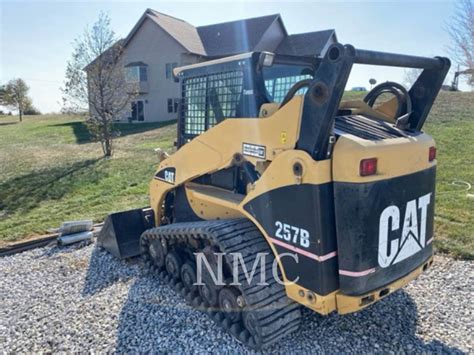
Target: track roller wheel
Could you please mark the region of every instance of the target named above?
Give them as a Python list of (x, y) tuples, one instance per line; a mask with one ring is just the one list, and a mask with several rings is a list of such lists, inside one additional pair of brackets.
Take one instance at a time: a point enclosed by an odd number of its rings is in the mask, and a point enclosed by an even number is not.
[(165, 265), (165, 260), (166, 256), (165, 251), (160, 240), (154, 240), (150, 243), (149, 248), (149, 252), (151, 259), (155, 266), (156, 266), (160, 269), (164, 267)]
[(199, 286), (199, 293), (205, 302), (206, 303), (210, 306), (218, 306), (219, 300), (219, 290), (217, 286), (214, 283), (211, 277), (204, 274), (202, 280), (203, 284)]
[(242, 301), (242, 297), (240, 293), (236, 288), (232, 287), (226, 287), (221, 289), (219, 293), (219, 306), (221, 310), (229, 320), (233, 323), (237, 322), (241, 319), (242, 305), (241, 307)]
[(174, 251), (170, 251), (166, 256), (165, 263), (166, 269), (168, 273), (172, 278), (177, 279), (180, 277), (180, 271), (182, 263), (181, 257)]
[(193, 292), (197, 290), (197, 286), (195, 284), (197, 280), (196, 279), (196, 269), (194, 265), (190, 262), (186, 262), (182, 265), (180, 275), (181, 275), (181, 279), (186, 289)]

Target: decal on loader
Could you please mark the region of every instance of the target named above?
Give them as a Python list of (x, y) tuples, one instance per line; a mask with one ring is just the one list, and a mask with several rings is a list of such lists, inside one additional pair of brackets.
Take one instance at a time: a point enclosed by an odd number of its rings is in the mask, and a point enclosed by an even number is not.
[[(413, 255), (423, 249), (431, 240), (426, 241), (426, 227), (428, 206), (431, 201), (431, 192), (419, 198), (409, 201), (405, 206), (403, 222), (400, 220), (401, 212), (397, 206), (392, 205), (384, 209), (380, 217), (378, 258), (378, 262), (381, 267), (385, 268), (397, 263)], [(418, 215), (420, 215), (420, 219), (418, 221)]]

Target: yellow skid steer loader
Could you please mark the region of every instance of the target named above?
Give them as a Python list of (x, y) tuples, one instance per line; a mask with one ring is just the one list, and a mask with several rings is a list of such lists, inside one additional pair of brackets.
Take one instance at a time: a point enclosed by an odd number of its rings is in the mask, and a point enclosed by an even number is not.
[[(154, 226), (141, 234), (140, 245), (146, 265), (168, 282), (194, 306), (205, 311), (223, 328), (249, 347), (259, 350), (298, 329), (303, 305), (323, 315), (336, 311), (343, 314), (357, 311), (380, 300), (413, 280), (432, 264), (436, 161), (435, 141), (421, 130), (451, 64), (447, 58), (427, 58), (362, 50), (336, 43), (329, 47), (322, 58), (280, 55), (267, 52), (253, 52), (174, 69), (180, 81), (182, 96), (178, 123), (177, 152), (161, 162), (150, 184), (150, 204), (153, 211)], [(357, 64), (365, 64), (423, 69), (409, 90), (394, 82), (382, 83), (369, 92), (363, 100), (342, 101), (351, 68)]]

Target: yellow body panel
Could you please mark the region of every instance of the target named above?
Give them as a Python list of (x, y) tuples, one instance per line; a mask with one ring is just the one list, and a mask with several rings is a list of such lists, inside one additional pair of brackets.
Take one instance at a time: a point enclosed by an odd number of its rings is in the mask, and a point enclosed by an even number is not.
[(209, 220), (218, 219), (241, 218), (245, 216), (239, 208), (239, 205), (242, 200), (241, 196), (220, 188), (209, 186), (205, 186), (197, 184), (189, 183), (185, 186), (186, 195), (192, 209), (196, 215), (203, 219)]
[[(245, 158), (255, 164), (259, 161), (272, 161), (282, 151), (294, 148), (299, 134), (300, 121), (302, 106), (302, 96), (297, 96), (286, 105), (268, 118), (227, 119), (222, 122), (214, 128), (203, 133), (182, 147), (174, 154), (159, 165), (158, 170), (168, 167), (179, 167), (176, 172), (175, 183), (171, 184), (154, 179), (150, 185), (151, 206), (154, 210), (156, 221), (161, 221), (161, 205), (166, 194), (170, 190), (199, 176), (222, 169), (231, 165), (234, 154), (242, 152), (242, 143), (259, 144), (265, 143), (266, 149), (266, 160), (248, 156)], [(281, 138), (283, 132), (286, 138), (284, 142)]]
[[(349, 296), (338, 293), (336, 296), (336, 305), (338, 313), (343, 314), (351, 313), (362, 309), (376, 302), (397, 290), (405, 286), (409, 283), (414, 280), (429, 267), (432, 265), (433, 259), (432, 257), (421, 266), (417, 268), (405, 276), (390, 284), (364, 295), (354, 296)], [(362, 300), (368, 297), (373, 297), (372, 301), (366, 304), (363, 304)], [(382, 295), (379, 293), (384, 290), (388, 290), (388, 292)]]
[(346, 101), (342, 101), (340, 105), (340, 109), (344, 109), (349, 110), (354, 114), (363, 114), (369, 117), (374, 117), (385, 121), (391, 123), (395, 123), (394, 114), (387, 110), (383, 112), (377, 109), (372, 108), (368, 104), (363, 101), (359, 100), (348, 100)]
[[(410, 174), (430, 168), (436, 165), (436, 161), (428, 162), (429, 148), (435, 145), (434, 140), (429, 135), (421, 134), (415, 137), (394, 138), (387, 140), (371, 141), (362, 139), (349, 134), (343, 134), (338, 140), (333, 152), (333, 180), (336, 182), (357, 182), (364, 183), (393, 178), (399, 176)], [(369, 176), (359, 176), (359, 170), (360, 160), (370, 158), (377, 158), (377, 174)]]
[[(265, 171), (254, 185), (252, 190), (248, 192), (246, 198), (243, 200), (242, 205), (262, 194), (274, 189), (284, 186), (304, 183), (311, 184), (321, 184), (331, 182), (332, 178), (331, 173), (331, 160), (317, 161), (313, 160), (311, 156), (305, 152), (300, 150), (289, 150), (279, 154), (269, 167)], [(295, 175), (292, 168), (295, 163), (300, 163), (303, 168), (301, 177)]]
[[(313, 292), (295, 284), (286, 286), (286, 291), (288, 297), (322, 315), (326, 315), (336, 310), (340, 314), (346, 314), (356, 312), (363, 309), (402, 288), (419, 276), (431, 266), (433, 262), (432, 256), (425, 263), (408, 274), (392, 283), (366, 294), (357, 296), (350, 296), (342, 294), (337, 290), (325, 296), (318, 295)], [(368, 297), (373, 297), (373, 300), (365, 304), (361, 301)], [(387, 292), (381, 296), (381, 291)]]

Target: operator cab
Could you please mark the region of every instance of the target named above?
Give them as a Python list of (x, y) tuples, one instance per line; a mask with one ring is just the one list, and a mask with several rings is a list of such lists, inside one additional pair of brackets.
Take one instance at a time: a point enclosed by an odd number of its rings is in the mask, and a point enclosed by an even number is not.
[[(269, 117), (295, 95), (302, 95), (306, 93), (322, 60), (321, 58), (311, 57), (280, 55), (268, 52), (250, 52), (243, 54), (182, 67), (174, 69), (174, 75), (180, 80), (182, 95), (178, 124), (178, 147), (211, 128), (225, 119), (242, 118)], [(398, 83), (387, 82), (374, 88), (363, 100), (355, 100), (341, 101), (336, 116), (332, 135), (337, 139), (341, 134), (348, 133), (367, 140), (403, 137), (403, 123), (404, 115), (409, 114), (412, 108), (411, 98), (406, 89)], [(378, 100), (381, 96), (385, 100)]]
[[(276, 110), (284, 100), (290, 89), (297, 83), (303, 80), (312, 79), (320, 61), (318, 58), (286, 56), (265, 52), (252, 52), (182, 67), (175, 69), (174, 74), (181, 81), (182, 99), (179, 120), (178, 146), (181, 146), (198, 135), (219, 123), (224, 119), (235, 118), (252, 118), (264, 116), (268, 116)], [(302, 88), (297, 94), (303, 94), (306, 88)], [(267, 107), (266, 111), (262, 115), (262, 107)]]

